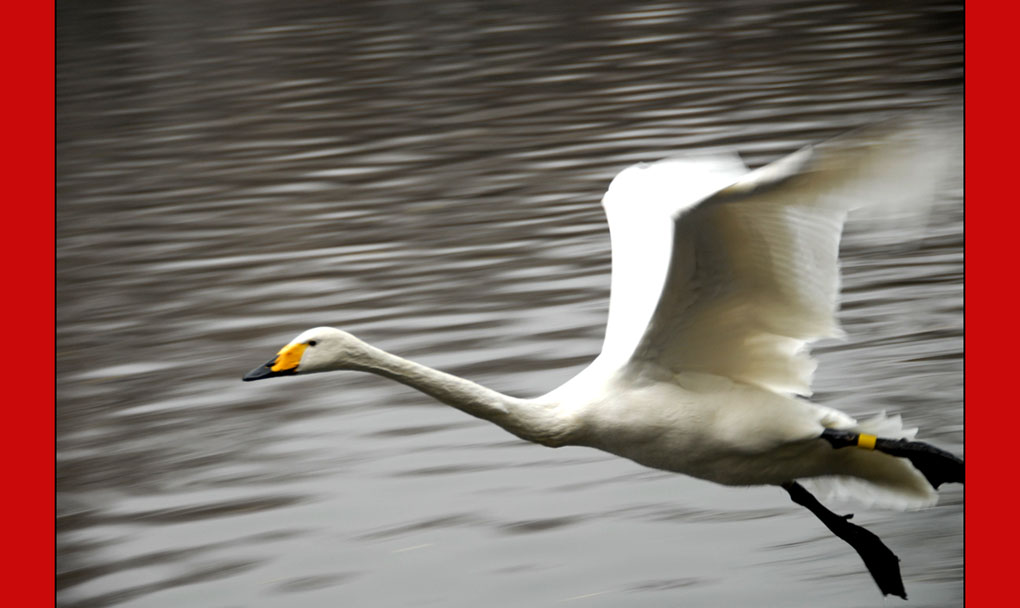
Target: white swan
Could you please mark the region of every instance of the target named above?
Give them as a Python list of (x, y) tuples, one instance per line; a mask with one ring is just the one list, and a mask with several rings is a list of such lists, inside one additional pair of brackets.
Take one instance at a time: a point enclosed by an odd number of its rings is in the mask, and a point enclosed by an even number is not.
[(871, 533), (824, 508), (797, 480), (809, 480), (833, 495), (843, 495), (894, 508), (918, 508), (935, 504), (939, 483), (963, 480), (962, 460), (926, 444), (906, 440), (917, 431), (902, 428), (898, 415), (859, 422), (842, 412), (799, 398), (809, 395), (814, 362), (805, 346), (817, 339), (841, 334), (835, 316), (839, 284), (838, 245), (845, 214), (854, 207), (887, 205), (928, 198), (942, 147), (924, 128), (867, 129), (797, 152), (752, 172), (733, 154), (686, 156), (628, 167), (615, 177), (603, 199), (611, 231), (612, 269), (609, 319), (602, 353), (582, 372), (552, 392), (533, 399), (515, 398), (382, 351), (336, 328), (318, 327), (300, 334), (267, 363), (244, 375), (244, 380), (338, 370), (368, 371), (396, 380), (527, 440), (549, 446), (578, 445), (594, 447), (649, 466), (729, 485), (779, 484), (859, 552), (883, 594), (905, 595), (896, 556)]

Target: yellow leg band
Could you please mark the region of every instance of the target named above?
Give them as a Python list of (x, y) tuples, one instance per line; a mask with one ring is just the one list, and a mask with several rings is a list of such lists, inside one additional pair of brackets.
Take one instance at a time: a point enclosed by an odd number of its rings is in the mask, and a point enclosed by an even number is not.
[(865, 434), (860, 434), (858, 438), (857, 446), (866, 449), (873, 450), (875, 447), (877, 438), (875, 435)]

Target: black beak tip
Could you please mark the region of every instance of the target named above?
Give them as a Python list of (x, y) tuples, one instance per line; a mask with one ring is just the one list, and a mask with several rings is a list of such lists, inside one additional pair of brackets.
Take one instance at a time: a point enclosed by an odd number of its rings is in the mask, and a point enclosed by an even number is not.
[(246, 373), (242, 378), (243, 381), (253, 381), (267, 377), (273, 373), (268, 366), (259, 366)]
[(289, 375), (293, 375), (297, 373), (296, 368), (278, 371), (271, 370), (277, 361), (274, 359), (266, 363), (251, 370), (242, 377), (242, 381), (251, 381), (274, 377)]

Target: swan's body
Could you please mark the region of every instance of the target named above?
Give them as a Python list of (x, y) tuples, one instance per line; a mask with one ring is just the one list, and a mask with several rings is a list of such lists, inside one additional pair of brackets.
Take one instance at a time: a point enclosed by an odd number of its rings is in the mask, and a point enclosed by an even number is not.
[(890, 134), (862, 133), (803, 150), (752, 172), (734, 154), (678, 158), (626, 168), (613, 181), (603, 200), (609, 221), (613, 250), (610, 311), (603, 351), (586, 369), (557, 389), (534, 399), (514, 398), (382, 351), (338, 329), (320, 327), (303, 332), (266, 365), (251, 371), (244, 379), (345, 369), (367, 371), (397, 380), (474, 416), (491, 421), (519, 437), (548, 446), (581, 445), (600, 449), (648, 466), (730, 485), (782, 485), (790, 491), (800, 479), (830, 494), (901, 509), (934, 505), (938, 495), (928, 477), (907, 459), (872, 450), (842, 449), (823, 435), (838, 432), (910, 439), (916, 431), (902, 429), (899, 418), (880, 416), (860, 423), (842, 412), (806, 401), (815, 364), (805, 347), (814, 340), (841, 335), (835, 315), (838, 295), (838, 244), (845, 214), (853, 208), (928, 197), (932, 166), (939, 152), (921, 130), (898, 130)]

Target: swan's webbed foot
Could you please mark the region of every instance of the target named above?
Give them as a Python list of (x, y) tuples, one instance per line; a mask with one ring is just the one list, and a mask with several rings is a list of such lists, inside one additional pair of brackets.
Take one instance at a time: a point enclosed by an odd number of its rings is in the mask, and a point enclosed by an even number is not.
[(818, 517), (827, 528), (854, 548), (861, 557), (883, 595), (895, 595), (907, 599), (899, 568), (899, 559), (876, 535), (862, 527), (848, 521), (853, 515), (839, 515), (829, 510), (801, 485), (795, 482), (781, 484), (794, 502), (805, 507)]
[(926, 443), (901, 439), (887, 439), (869, 435), (825, 428), (821, 436), (835, 448), (856, 447), (871, 449), (895, 456), (906, 458), (923, 474), (931, 485), (937, 489), (942, 483), (949, 482), (964, 483), (964, 461), (953, 454)]

